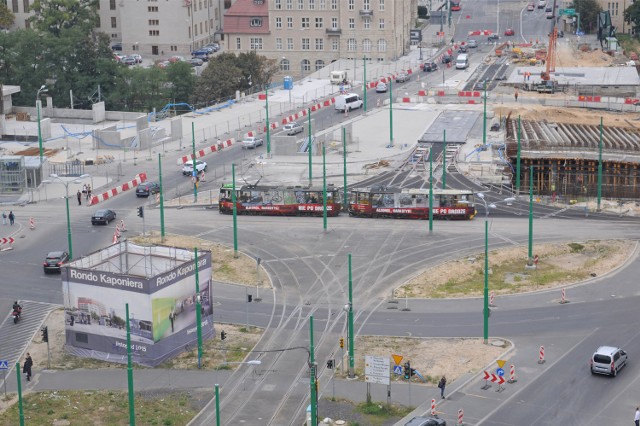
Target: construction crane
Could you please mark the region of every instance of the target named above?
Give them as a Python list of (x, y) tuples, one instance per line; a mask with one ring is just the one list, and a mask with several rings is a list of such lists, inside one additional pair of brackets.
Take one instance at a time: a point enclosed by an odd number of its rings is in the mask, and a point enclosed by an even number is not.
[(556, 27), (555, 15), (556, 7), (556, 0), (553, 1), (553, 26), (549, 35), (549, 40), (545, 63), (546, 68), (541, 74), (542, 83), (535, 88), (540, 93), (554, 93), (556, 88), (556, 82), (551, 79), (551, 73), (555, 72), (556, 58), (556, 44), (558, 36), (558, 31)]

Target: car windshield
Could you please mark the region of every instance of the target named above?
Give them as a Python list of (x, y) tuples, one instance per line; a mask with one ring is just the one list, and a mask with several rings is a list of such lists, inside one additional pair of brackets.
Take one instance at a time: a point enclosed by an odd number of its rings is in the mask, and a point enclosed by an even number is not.
[(95, 216), (103, 216), (107, 214), (107, 210), (98, 210), (95, 214)]

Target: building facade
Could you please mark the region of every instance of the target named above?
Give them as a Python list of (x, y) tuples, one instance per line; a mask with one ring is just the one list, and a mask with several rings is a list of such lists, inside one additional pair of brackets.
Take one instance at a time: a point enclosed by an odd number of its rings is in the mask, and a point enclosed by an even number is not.
[[(97, 4), (99, 19), (97, 30), (108, 34), (113, 44), (120, 43), (124, 54), (138, 53), (145, 57), (161, 59), (175, 55), (189, 57), (192, 51), (216, 40), (222, 35), (222, 24), (221, 17), (226, 3), (222, 0), (99, 0)], [(30, 9), (35, 0), (4, 0), (10, 10), (15, 14), (16, 19), (12, 29), (29, 28), (28, 19), (34, 14)]]
[(236, 53), (252, 51), (276, 60), (282, 74), (307, 75), (339, 59), (368, 58), (372, 61), (382, 62), (396, 59), (409, 51), (409, 32), (414, 26), (417, 16), (417, 0), (238, 0), (224, 15), (225, 46), (227, 51)]
[(612, 25), (616, 27), (616, 34), (626, 34), (631, 35), (635, 34), (634, 28), (632, 24), (625, 22), (624, 17), (624, 11), (633, 4), (633, 0), (597, 0), (604, 11), (609, 10)]

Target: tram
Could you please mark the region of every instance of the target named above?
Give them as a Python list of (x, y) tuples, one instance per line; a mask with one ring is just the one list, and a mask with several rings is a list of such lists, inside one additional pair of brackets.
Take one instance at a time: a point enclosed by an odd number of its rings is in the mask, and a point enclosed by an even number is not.
[[(291, 216), (323, 216), (323, 187), (246, 185), (241, 187), (236, 187), (236, 208), (237, 214), (252, 215)], [(232, 192), (233, 185), (225, 184), (220, 188), (219, 205), (219, 213), (224, 214), (233, 214)], [(339, 200), (339, 189), (330, 184), (327, 188), (327, 216), (337, 216), (342, 208)]]
[[(429, 189), (406, 189), (383, 187), (372, 187), (361, 189), (352, 189), (350, 193), (349, 208), (349, 215), (356, 217), (385, 218), (429, 219)], [(433, 218), (449, 220), (471, 220), (477, 213), (474, 201), (474, 193), (470, 190), (442, 189), (433, 189)]]

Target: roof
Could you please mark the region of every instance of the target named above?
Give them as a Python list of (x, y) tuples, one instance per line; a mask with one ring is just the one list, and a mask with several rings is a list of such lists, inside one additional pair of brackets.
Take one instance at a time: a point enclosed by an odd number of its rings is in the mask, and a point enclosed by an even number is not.
[[(556, 81), (560, 84), (610, 86), (635, 86), (640, 85), (640, 78), (635, 67), (623, 66), (617, 67), (557, 67), (555, 72), (551, 73), (552, 79)], [(530, 72), (532, 77), (537, 76), (546, 68), (539, 66), (535, 67), (517, 67), (508, 78), (507, 83), (514, 84), (520, 84), (523, 80), (524, 72)]]
[[(268, 2), (264, 0), (263, 4), (257, 4), (252, 0), (238, 0), (224, 13), (224, 33), (245, 34), (269, 34), (269, 23)], [(262, 18), (262, 26), (251, 26), (251, 18)]]

